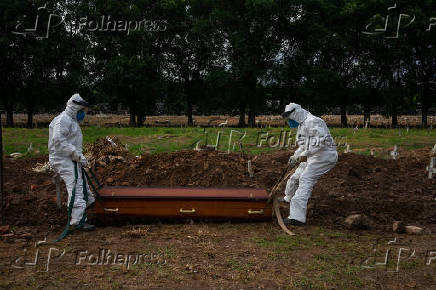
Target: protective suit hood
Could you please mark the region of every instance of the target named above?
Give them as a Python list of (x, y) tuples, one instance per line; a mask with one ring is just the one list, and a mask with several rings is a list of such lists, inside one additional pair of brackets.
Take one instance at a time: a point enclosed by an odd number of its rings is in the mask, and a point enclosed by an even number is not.
[(68, 100), (65, 111), (67, 115), (71, 117), (72, 119), (77, 120), (76, 118), (77, 112), (83, 109), (88, 106), (88, 103), (77, 93), (76, 93)]
[(285, 112), (289, 112), (292, 111), (292, 113), (287, 117), (290, 119), (294, 120), (300, 124), (305, 121), (309, 113), (309, 112), (304, 109), (299, 105), (294, 103), (290, 103), (289, 105), (286, 105), (285, 110)]

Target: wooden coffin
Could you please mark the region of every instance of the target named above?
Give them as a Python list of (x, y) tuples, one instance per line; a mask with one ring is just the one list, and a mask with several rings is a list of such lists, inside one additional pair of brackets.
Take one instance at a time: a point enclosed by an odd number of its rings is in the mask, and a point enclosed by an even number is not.
[(159, 188), (145, 187), (141, 188), (129, 187), (104, 187), (98, 191), (101, 198), (96, 200), (95, 211), (97, 215), (121, 215), (151, 217), (170, 218), (215, 218), (219, 219), (223, 218), (242, 219), (270, 219), (272, 216), (272, 208), (271, 203), (267, 204), (268, 195), (267, 191), (263, 189), (219, 188)]

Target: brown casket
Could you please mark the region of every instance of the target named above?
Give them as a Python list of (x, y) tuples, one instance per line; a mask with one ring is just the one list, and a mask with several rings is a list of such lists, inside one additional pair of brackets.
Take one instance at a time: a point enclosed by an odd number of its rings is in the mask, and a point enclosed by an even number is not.
[(263, 189), (239, 188), (198, 188), (176, 187), (167, 188), (149, 187), (104, 187), (99, 190), (100, 199), (96, 199), (95, 212), (98, 215), (120, 215), (169, 218), (222, 218), (245, 219), (270, 219), (272, 216), (272, 207), (271, 203), (267, 203), (268, 197), (267, 191)]

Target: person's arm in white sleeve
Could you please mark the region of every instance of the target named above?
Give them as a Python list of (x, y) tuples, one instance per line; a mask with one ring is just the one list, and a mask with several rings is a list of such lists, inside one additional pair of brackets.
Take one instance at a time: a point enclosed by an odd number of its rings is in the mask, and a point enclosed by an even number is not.
[(55, 125), (54, 130), (53, 139), (55, 147), (55, 150), (62, 153), (67, 156), (70, 156), (77, 150), (76, 147), (67, 141), (67, 137), (69, 133), (70, 129), (70, 124), (68, 124), (65, 120), (61, 119), (60, 119), (58, 123)]
[(302, 146), (301, 146), (294, 152), (293, 157), (297, 158), (299, 157), (303, 157), (307, 155), (307, 151), (305, 149), (305, 145), (304, 145)]
[(297, 138), (296, 142), (298, 144), (298, 148), (290, 158), (288, 162), (291, 164), (295, 164), (299, 159), (300, 158), (307, 156), (307, 151), (306, 149), (308, 144), (307, 143), (307, 138), (305, 137), (298, 138), (301, 134), (299, 133), (302, 133), (303, 136), (306, 136), (306, 132), (304, 132), (304, 127), (300, 127), (297, 133), (296, 138)]
[(326, 145), (325, 142), (325, 138), (330, 135), (329, 134), (328, 130), (326, 130), (326, 126), (325, 125), (320, 123), (320, 121), (317, 121), (312, 124), (312, 126), (309, 130), (309, 137), (310, 135), (307, 153), (309, 155), (313, 155), (315, 154)]

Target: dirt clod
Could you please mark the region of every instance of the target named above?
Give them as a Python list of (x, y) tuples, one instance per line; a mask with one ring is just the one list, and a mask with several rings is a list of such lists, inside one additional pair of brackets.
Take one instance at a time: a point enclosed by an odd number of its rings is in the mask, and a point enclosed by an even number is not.
[(394, 221), (393, 225), (392, 226), (393, 232), (398, 233), (404, 233), (405, 231), (405, 226), (404, 222), (400, 221)]
[(423, 229), (423, 228), (411, 225), (407, 226), (405, 228), (406, 233), (412, 235), (417, 235), (422, 233)]
[(8, 232), (10, 228), (10, 226), (8, 225), (3, 225), (5, 226), (0, 226), (0, 234), (3, 234)]
[(361, 230), (362, 229), (370, 229), (371, 227), (371, 222), (369, 218), (365, 215), (359, 214), (355, 214), (347, 217), (344, 222), (349, 229)]

